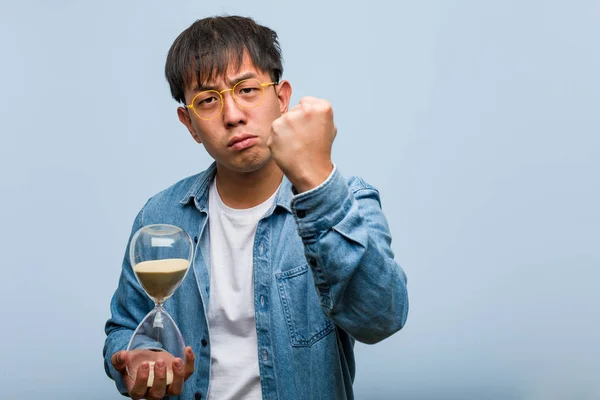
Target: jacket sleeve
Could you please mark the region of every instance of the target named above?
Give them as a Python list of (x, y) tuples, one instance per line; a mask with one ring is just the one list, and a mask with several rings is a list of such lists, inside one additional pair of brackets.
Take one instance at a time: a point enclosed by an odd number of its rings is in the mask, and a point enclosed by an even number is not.
[(394, 259), (389, 228), (381, 207), (379, 193), (376, 189), (358, 178), (352, 178), (348, 183), (335, 167), (329, 178), (320, 186), (310, 191), (296, 195), (292, 200), (292, 208), (300, 235), (303, 241), (307, 260), (312, 271), (316, 290), (325, 314), (358, 341), (369, 344), (378, 343), (403, 327), (407, 319), (408, 307), (407, 282), (405, 273)]
[(109, 377), (115, 381), (117, 388), (121, 394), (127, 395), (127, 390), (119, 372), (114, 369), (111, 362), (112, 355), (121, 350), (125, 350), (137, 326), (152, 308), (153, 304), (138, 283), (129, 260), (129, 243), (133, 235), (142, 225), (143, 210), (138, 213), (134, 222), (124, 257), (118, 286), (112, 298), (110, 305), (111, 316), (105, 325), (106, 338), (103, 351), (105, 371)]

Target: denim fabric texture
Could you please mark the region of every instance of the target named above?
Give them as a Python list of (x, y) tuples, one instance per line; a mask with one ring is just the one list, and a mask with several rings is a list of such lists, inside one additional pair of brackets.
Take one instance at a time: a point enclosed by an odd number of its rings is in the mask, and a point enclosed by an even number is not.
[[(290, 182), (284, 177), (272, 207), (258, 223), (254, 247), (254, 303), (263, 399), (353, 399), (352, 386), (355, 374), (354, 340), (370, 344), (379, 342), (402, 328), (407, 318), (408, 302), (405, 273), (395, 261), (391, 246), (391, 235), (381, 207), (378, 191), (359, 178), (345, 179), (336, 168), (326, 182), (314, 190), (296, 195)], [(187, 231), (196, 243), (193, 264), (182, 284), (164, 306), (195, 353), (195, 371), (185, 384), (180, 399), (207, 398), (210, 376), (210, 339), (206, 316), (210, 294), (209, 234), (207, 220), (209, 186), (217, 171), (214, 162), (206, 171), (183, 180), (149, 199), (135, 219), (131, 235), (144, 225), (160, 223), (176, 225)], [(119, 283), (111, 302), (111, 316), (105, 327), (104, 361), (106, 373), (114, 380), (119, 391), (126, 393), (120, 374), (111, 366), (110, 358), (115, 352), (125, 349), (136, 327), (154, 306), (137, 282), (128, 258), (127, 247)]]

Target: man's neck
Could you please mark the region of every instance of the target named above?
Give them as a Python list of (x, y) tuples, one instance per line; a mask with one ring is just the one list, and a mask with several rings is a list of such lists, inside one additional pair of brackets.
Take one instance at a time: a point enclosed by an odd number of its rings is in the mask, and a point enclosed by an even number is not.
[(236, 209), (244, 209), (253, 207), (262, 203), (268, 199), (277, 189), (281, 183), (283, 174), (275, 162), (271, 161), (260, 170), (249, 172), (240, 172), (232, 171), (217, 165), (216, 181), (219, 195), (226, 206)]

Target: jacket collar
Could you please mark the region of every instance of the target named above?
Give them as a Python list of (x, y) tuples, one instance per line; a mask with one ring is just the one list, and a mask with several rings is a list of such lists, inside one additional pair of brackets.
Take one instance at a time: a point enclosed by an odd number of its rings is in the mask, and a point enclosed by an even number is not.
[[(208, 192), (210, 185), (216, 174), (216, 162), (213, 162), (208, 169), (198, 174), (195, 179), (192, 179), (192, 183), (186, 193), (180, 201), (180, 204), (185, 205), (189, 203), (193, 199), (195, 205), (198, 210), (206, 213), (208, 209)], [(274, 202), (275, 208), (279, 207), (284, 209), (291, 213), (291, 202), (293, 195), (293, 188), (290, 182), (284, 174), (282, 183), (279, 188)]]

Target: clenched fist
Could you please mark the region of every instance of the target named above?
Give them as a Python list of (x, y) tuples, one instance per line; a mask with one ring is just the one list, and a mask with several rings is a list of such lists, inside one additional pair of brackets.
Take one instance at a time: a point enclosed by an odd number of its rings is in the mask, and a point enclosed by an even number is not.
[(267, 143), (270, 149), (274, 160), (299, 193), (305, 192), (319, 185), (327, 179), (333, 168), (331, 157), (332, 145), (337, 132), (334, 122), (332, 108), (328, 101), (311, 97), (306, 97), (301, 99), (299, 104), (295, 106), (272, 123), (271, 134)]

